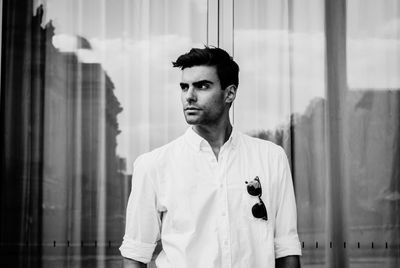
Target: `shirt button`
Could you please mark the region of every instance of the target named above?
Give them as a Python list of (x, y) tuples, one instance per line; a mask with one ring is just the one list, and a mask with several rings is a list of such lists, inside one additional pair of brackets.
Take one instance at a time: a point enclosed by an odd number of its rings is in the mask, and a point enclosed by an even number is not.
[(223, 188), (223, 184), (222, 183), (218, 186), (221, 188)]
[(225, 247), (226, 246), (228, 246), (228, 241), (226, 239), (224, 242)]
[(224, 216), (226, 216), (226, 212), (222, 212), (222, 216), (226, 217)]

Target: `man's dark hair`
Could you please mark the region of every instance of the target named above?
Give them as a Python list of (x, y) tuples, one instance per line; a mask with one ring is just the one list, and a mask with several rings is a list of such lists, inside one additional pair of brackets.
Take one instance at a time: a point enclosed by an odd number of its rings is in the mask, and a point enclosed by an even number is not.
[(237, 87), (239, 83), (239, 79), (238, 75), (239, 71), (239, 66), (228, 53), (224, 50), (220, 48), (212, 47), (205, 46), (205, 48), (192, 48), (189, 52), (178, 57), (176, 61), (172, 63), (174, 67), (180, 67), (183, 71), (183, 69), (201, 65), (211, 66), (215, 66), (221, 84), (221, 88), (224, 89), (229, 86), (233, 84)]

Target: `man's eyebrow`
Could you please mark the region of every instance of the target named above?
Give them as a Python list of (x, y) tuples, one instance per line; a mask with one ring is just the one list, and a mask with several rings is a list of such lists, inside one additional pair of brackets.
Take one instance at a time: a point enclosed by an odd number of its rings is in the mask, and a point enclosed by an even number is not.
[(212, 84), (214, 83), (208, 80), (201, 80), (199, 81), (193, 82), (193, 85), (196, 86), (202, 85), (205, 84)]
[[(198, 87), (205, 84), (213, 84), (213, 82), (208, 80), (199, 80), (201, 81), (197, 81), (192, 83), (194, 87), (195, 86)], [(187, 83), (181, 82), (179, 83), (181, 88), (187, 87), (190, 85)]]

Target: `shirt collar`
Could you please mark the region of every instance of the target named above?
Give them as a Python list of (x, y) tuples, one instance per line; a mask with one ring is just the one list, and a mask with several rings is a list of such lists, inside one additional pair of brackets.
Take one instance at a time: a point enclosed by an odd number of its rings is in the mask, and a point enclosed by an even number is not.
[[(191, 126), (186, 130), (186, 131), (184, 136), (189, 145), (193, 147), (196, 150), (200, 151), (205, 148), (210, 148), (210, 147), (209, 143), (205, 139), (195, 132)], [(236, 147), (238, 138), (237, 132), (233, 128), (230, 136), (223, 146), (232, 146), (232, 148)]]

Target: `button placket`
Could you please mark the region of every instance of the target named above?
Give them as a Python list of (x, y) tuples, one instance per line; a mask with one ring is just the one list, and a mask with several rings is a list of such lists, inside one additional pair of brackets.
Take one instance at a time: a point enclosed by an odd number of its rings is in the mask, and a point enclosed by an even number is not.
[(219, 175), (218, 177), (220, 185), (221, 193), (221, 212), (222, 220), (221, 218), (222, 226), (222, 234), (221, 238), (222, 246), (222, 252), (224, 267), (231, 267), (231, 259), (230, 236), (230, 230), (229, 221), (228, 204), (227, 186), (226, 170), (225, 172), (226, 166), (226, 150), (221, 150), (219, 159), (218, 164), (218, 169)]

